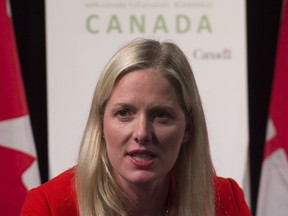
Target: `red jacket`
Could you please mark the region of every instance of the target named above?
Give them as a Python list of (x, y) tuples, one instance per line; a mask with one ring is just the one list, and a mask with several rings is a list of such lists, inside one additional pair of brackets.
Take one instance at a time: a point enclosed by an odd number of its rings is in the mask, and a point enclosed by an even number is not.
[[(44, 184), (30, 191), (27, 196), (24, 204), (22, 208), (21, 216), (78, 216), (76, 196), (74, 185), (74, 179), (75, 169), (70, 169)], [(227, 179), (216, 177), (214, 181), (215, 193), (216, 216), (251, 216), (251, 214), (244, 199), (243, 193), (241, 189), (235, 181), (231, 179)]]

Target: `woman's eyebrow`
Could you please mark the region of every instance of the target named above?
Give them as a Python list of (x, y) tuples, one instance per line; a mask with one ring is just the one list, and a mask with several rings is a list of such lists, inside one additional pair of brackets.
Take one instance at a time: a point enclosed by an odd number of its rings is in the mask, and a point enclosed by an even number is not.
[(136, 110), (136, 107), (131, 104), (128, 103), (118, 102), (114, 104), (113, 103), (111, 107), (112, 111), (115, 110), (120, 109), (124, 109), (133, 110), (131, 111)]

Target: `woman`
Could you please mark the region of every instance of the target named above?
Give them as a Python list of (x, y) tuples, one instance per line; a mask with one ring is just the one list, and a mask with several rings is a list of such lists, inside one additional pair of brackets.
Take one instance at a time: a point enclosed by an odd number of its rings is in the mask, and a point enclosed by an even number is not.
[(78, 165), (40, 187), (29, 192), (22, 210), (22, 215), (75, 215), (88, 216), (97, 215), (101, 216), (110, 215), (132, 216), (137, 215), (157, 216), (166, 215), (190, 216), (233, 215), (250, 215), (241, 190), (233, 180), (216, 177), (211, 160), (206, 125), (199, 95), (193, 74), (189, 64), (184, 54), (175, 44), (147, 39), (137, 39), (123, 47), (113, 56), (104, 69), (96, 87), (90, 113), (80, 150)]

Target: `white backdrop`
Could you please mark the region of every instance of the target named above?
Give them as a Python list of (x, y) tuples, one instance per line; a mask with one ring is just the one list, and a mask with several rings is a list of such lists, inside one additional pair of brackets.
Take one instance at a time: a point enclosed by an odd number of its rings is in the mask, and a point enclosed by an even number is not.
[(51, 178), (68, 168), (76, 164), (77, 155), (82, 135), (86, 122), (94, 89), (98, 76), (105, 64), (114, 52), (124, 43), (137, 37), (151, 37), (161, 40), (168, 39), (174, 41), (184, 50), (192, 65), (202, 98), (207, 120), (213, 161), (217, 172), (221, 176), (235, 178), (242, 187), (244, 173), (246, 166), (248, 138), (247, 89), (245, 5), (245, 0), (192, 0), (188, 1), (164, 0), (137, 0), (133, 1), (115, 0), (48, 0), (46, 4), (48, 87), (49, 156)]

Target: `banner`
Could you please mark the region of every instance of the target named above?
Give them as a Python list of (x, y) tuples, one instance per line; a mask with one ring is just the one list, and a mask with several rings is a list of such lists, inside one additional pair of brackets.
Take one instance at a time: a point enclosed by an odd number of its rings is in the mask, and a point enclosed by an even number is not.
[(12, 24), (9, 3), (7, 0), (0, 0), (0, 30), (1, 34), (0, 47), (0, 171), (1, 175), (0, 182), (0, 209), (1, 215), (17, 216), (20, 215), (20, 210), (28, 190), (40, 184), (40, 180), (35, 150), (25, 95), (20, 69)]
[(257, 208), (257, 216), (286, 216), (288, 211), (288, 84), (288, 8), (287, 0), (284, 8), (280, 28), (280, 30), (276, 62), (272, 92), (269, 119), (267, 129), (267, 133), (266, 142), (263, 165), (262, 166)]
[(147, 37), (161, 40), (170, 40), (179, 45), (187, 55), (195, 74), (207, 119), (212, 155), (215, 167), (219, 175), (233, 177), (242, 185), (247, 155), (248, 135), (247, 88), (245, 1), (217, 0), (193, 0), (187, 1), (165, 0), (161, 1), (151, 0), (124, 1), (108, 0), (81, 0), (71, 1), (67, 0), (55, 1), (46, 1), (47, 28), (48, 104), (50, 177), (53, 177), (69, 167), (75, 165), (82, 136), (87, 119), (93, 93), (98, 77), (109, 58), (124, 44), (137, 37)]

